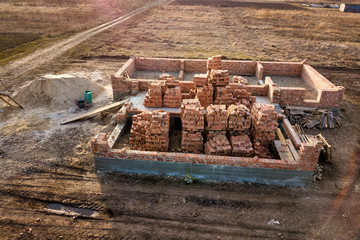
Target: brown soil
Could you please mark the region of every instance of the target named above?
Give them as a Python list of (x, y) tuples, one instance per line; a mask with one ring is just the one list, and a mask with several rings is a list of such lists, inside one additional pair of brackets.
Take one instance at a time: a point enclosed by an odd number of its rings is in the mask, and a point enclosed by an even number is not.
[[(319, 163), (324, 166), (323, 179), (307, 187), (282, 187), (243, 183), (203, 183), (186, 184), (180, 179), (96, 172), (89, 144), (90, 138), (100, 131), (111, 132), (114, 122), (112, 114), (100, 115), (88, 120), (60, 126), (59, 121), (67, 114), (63, 112), (55, 112), (51, 109), (0, 109), (0, 238), (7, 239), (257, 239), (360, 239), (360, 190), (360, 128), (360, 109), (358, 88), (359, 70), (345, 68), (347, 64), (332, 61), (336, 56), (313, 47), (312, 52), (292, 49), (293, 38), (284, 37), (276, 40), (266, 37), (270, 30), (266, 27), (273, 19), (259, 19), (249, 25), (252, 29), (261, 27), (262, 31), (257, 31), (258, 45), (264, 43), (264, 49), (275, 40), (286, 44), (275, 53), (250, 46), (241, 50), (251, 51), (255, 56), (288, 60), (300, 58), (309, 53), (320, 72), (336, 84), (346, 86), (346, 97), (340, 109), (342, 128), (307, 131), (312, 134), (321, 132), (333, 147), (333, 163)], [(101, 71), (105, 77), (102, 85), (109, 86), (109, 75), (115, 72), (124, 62), (122, 55), (141, 53), (148, 56), (162, 55), (172, 57), (182, 57), (192, 50), (186, 47), (197, 41), (205, 48), (197, 51), (204, 57), (208, 56), (210, 45), (218, 46), (219, 54), (223, 49), (229, 58), (237, 58), (238, 44), (230, 45), (221, 35), (245, 37), (253, 31), (244, 30), (244, 36), (229, 25), (223, 29), (225, 20), (250, 21), (250, 18), (236, 18), (231, 7), (218, 9), (210, 7), (192, 8), (194, 6), (164, 5), (121, 26), (108, 31), (86, 43), (100, 48), (91, 48), (91, 58), (81, 58), (61, 57), (17, 78), (6, 77), (5, 89), (14, 90), (24, 83), (50, 72), (64, 73), (82, 71), (88, 72)], [(46, 211), (48, 203), (61, 203), (69, 206), (92, 209), (100, 213), (97, 218), (82, 217), (74, 218), (70, 216), (56, 214)], [(352, 66), (357, 66), (356, 54), (345, 52), (339, 55)], [(203, 12), (188, 19), (195, 11), (208, 11), (208, 20), (202, 18)], [(211, 26), (221, 26), (218, 32), (205, 30)], [(343, 46), (349, 49), (357, 44), (351, 42)], [(199, 37), (193, 31), (206, 31)], [(160, 32), (164, 33), (165, 27), (168, 34), (161, 37)], [(177, 26), (173, 21), (173, 17), (178, 18)], [(120, 45), (127, 48), (126, 52), (121, 50)], [(244, 16), (239, 7), (238, 14)], [(279, 220), (280, 225), (271, 224)], [(79, 57), (84, 54), (79, 50)], [(189, 26), (192, 21), (194, 28)], [(147, 42), (151, 38), (155, 41)]]

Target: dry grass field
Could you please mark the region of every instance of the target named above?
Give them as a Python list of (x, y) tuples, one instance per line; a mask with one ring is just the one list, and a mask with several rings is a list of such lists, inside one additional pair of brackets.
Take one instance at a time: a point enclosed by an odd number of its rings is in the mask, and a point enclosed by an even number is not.
[[(114, 121), (112, 114), (100, 115), (88, 120), (60, 126), (59, 122), (66, 114), (67, 109), (57, 110), (44, 106), (36, 99), (22, 99), (21, 103), (26, 104), (26, 110), (0, 109), (0, 239), (325, 239), (360, 239), (360, 117), (360, 14), (344, 13), (328, 8), (303, 8), (301, 3), (292, 3), (214, 0), (175, 0), (145, 12), (101, 33), (72, 49), (62, 56), (14, 79), (10, 74), (0, 76), (0, 91), (16, 92), (18, 88), (46, 73), (82, 73), (94, 79), (106, 87), (110, 87), (110, 75), (116, 72), (131, 55), (154, 57), (203, 58), (218, 54), (230, 59), (252, 59), (286, 61), (299, 61), (306, 59), (331, 81), (346, 88), (345, 100), (339, 110), (342, 128), (308, 131), (309, 135), (322, 133), (333, 147), (333, 163), (320, 163), (324, 168), (322, 180), (305, 187), (286, 187), (241, 183), (205, 183), (185, 184), (181, 179), (96, 172), (89, 144), (90, 138), (100, 131), (108, 132), (112, 130)], [(147, 0), (54, 0), (31, 0), (27, 1), (0, 1), (1, 53), (20, 47), (27, 53), (66, 36), (90, 27), (143, 4)], [(94, 217), (75, 217), (48, 211), (49, 203), (90, 209), (99, 213)], [(8, 60), (10, 55), (19, 58), (18, 52), (3, 57)]]

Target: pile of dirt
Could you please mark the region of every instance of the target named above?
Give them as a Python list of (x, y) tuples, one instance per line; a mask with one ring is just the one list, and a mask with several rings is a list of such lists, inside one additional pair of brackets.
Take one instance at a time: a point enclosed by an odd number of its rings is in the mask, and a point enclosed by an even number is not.
[(91, 91), (94, 99), (102, 90), (103, 92), (103, 87), (98, 85), (89, 79), (70, 74), (56, 75), (48, 74), (41, 77), (34, 81), (28, 86), (17, 94), (16, 98), (25, 105), (33, 107), (45, 106), (59, 108), (65, 108), (73, 106), (76, 99), (84, 97), (84, 93), (87, 89)]

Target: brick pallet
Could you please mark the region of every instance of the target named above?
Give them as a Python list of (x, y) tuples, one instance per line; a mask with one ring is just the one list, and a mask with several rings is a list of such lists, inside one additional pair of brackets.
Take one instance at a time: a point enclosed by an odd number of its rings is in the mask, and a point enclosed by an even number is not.
[(195, 86), (200, 87), (207, 85), (208, 81), (208, 75), (206, 74), (195, 74), (193, 80), (193, 81), (195, 85)]
[(251, 124), (251, 114), (249, 109), (244, 105), (240, 104), (241, 105), (230, 105), (228, 108), (228, 122), (227, 131), (235, 133), (236, 131), (240, 132), (242, 131), (246, 132), (249, 131)]
[(182, 132), (182, 136), (181, 147), (182, 151), (187, 152), (199, 153), (203, 151), (203, 140), (202, 133), (205, 127), (204, 112), (205, 108), (201, 107), (200, 103), (198, 99), (187, 99), (182, 102), (181, 110)]
[(230, 86), (225, 86), (223, 87), (216, 87), (214, 104), (220, 105), (224, 105), (228, 106), (235, 103), (236, 101), (235, 97), (234, 99), (233, 96), (232, 91)]
[(252, 127), (251, 131), (255, 153), (256, 156), (264, 158), (268, 156), (271, 156), (269, 152), (269, 145), (274, 141), (276, 137), (275, 133), (278, 127), (278, 123), (277, 120), (278, 116), (276, 111), (274, 105), (267, 104), (255, 103), (252, 108), (251, 115), (252, 123)]
[(170, 119), (170, 115), (168, 112), (157, 110), (152, 112), (148, 111), (145, 111), (137, 115), (133, 115), (133, 120), (132, 127), (130, 133), (130, 138), (129, 142), (131, 149), (137, 150), (148, 151), (168, 151), (169, 139)]
[(219, 135), (211, 139), (205, 143), (205, 154), (210, 155), (216, 155), (227, 156), (231, 155), (231, 151), (232, 149), (230, 144), (226, 136), (222, 135)]
[(227, 70), (216, 70), (212, 69), (210, 72), (209, 77), (209, 82), (215, 86), (224, 86), (228, 85), (230, 80), (229, 71)]
[(144, 100), (144, 106), (147, 107), (162, 107), (163, 104), (162, 99), (162, 87), (160, 82), (152, 82), (149, 86), (149, 87)]
[(166, 107), (179, 108), (181, 105), (182, 99), (182, 95), (179, 81), (177, 80), (170, 79), (165, 82), (165, 88), (166, 88), (163, 99), (163, 106)]
[(248, 85), (248, 80), (245, 78), (241, 76), (233, 76), (233, 83), (241, 84), (246, 85)]
[(232, 148), (232, 154), (233, 156), (242, 157), (253, 157), (254, 155), (254, 150), (251, 142), (249, 137), (247, 135), (244, 135), (240, 136), (232, 136), (230, 137), (230, 141)]
[(207, 130), (209, 131), (206, 131), (206, 141), (208, 141), (213, 138), (219, 135), (227, 136), (226, 135), (226, 131), (211, 130)]
[(227, 113), (226, 106), (224, 105), (211, 105), (207, 107), (207, 110), (205, 115), (207, 124), (206, 130), (220, 130), (225, 131), (227, 127)]
[(204, 146), (202, 133), (199, 131), (196, 132), (183, 130), (182, 132), (181, 149), (183, 152), (198, 153), (202, 153), (203, 151)]
[(210, 84), (206, 85), (202, 86), (204, 87), (196, 87), (196, 96), (199, 100), (200, 102), (202, 107), (206, 108), (211, 104), (213, 104), (213, 86)]
[(221, 55), (216, 55), (218, 56), (215, 56), (208, 58), (207, 63), (207, 69), (209, 70), (216, 69), (214, 70), (221, 69), (222, 69)]

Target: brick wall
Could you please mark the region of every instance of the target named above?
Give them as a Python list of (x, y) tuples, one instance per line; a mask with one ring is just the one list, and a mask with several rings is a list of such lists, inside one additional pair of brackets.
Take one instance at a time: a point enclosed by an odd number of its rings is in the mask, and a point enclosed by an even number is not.
[(136, 65), (136, 70), (145, 71), (180, 71), (181, 65), (181, 59), (174, 59), (154, 58), (150, 58), (138, 57), (135, 59)]
[(264, 73), (263, 71), (264, 76), (270, 75), (287, 76), (300, 76), (302, 69), (302, 63), (279, 62), (278, 62), (261, 62), (263, 69)]
[(240, 61), (228, 60), (224, 60), (222, 61), (223, 69), (229, 70), (229, 73), (233, 75), (255, 75), (256, 65), (256, 61)]
[(280, 93), (279, 103), (281, 106), (292, 105), (303, 105), (304, 103), (305, 96), (306, 92), (306, 89), (304, 88), (288, 87), (279, 87), (275, 90), (279, 89)]

